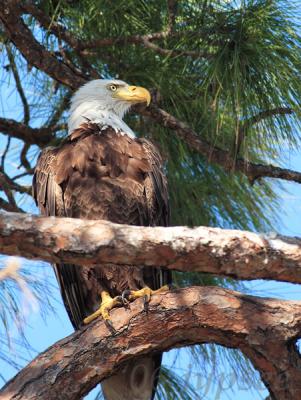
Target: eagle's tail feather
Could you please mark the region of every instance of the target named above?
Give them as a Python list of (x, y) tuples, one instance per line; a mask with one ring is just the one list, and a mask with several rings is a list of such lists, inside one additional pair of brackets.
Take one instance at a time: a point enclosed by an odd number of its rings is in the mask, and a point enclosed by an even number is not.
[(154, 397), (157, 384), (162, 355), (157, 353), (156, 355), (143, 357), (132, 360), (128, 362), (114, 375), (108, 378), (102, 382), (102, 388), (105, 400), (152, 400)]

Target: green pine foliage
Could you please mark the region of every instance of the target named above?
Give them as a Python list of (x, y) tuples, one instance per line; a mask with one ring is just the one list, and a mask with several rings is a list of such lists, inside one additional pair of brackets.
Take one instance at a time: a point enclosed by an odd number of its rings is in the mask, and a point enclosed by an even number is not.
[[(247, 119), (261, 112), (279, 107), (290, 107), (297, 110), (300, 90), (300, 39), (298, 32), (296, 9), (293, 2), (263, 1), (182, 1), (178, 2), (173, 30), (174, 34), (155, 43), (163, 48), (174, 50), (175, 55), (162, 55), (139, 44), (115, 44), (87, 50), (89, 62), (105, 77), (116, 77), (157, 90), (161, 99), (160, 106), (188, 124), (205, 140), (230, 152), (230, 162), (234, 143), (240, 125)], [(172, 209), (172, 224), (224, 226), (259, 230), (270, 227), (277, 215), (277, 200), (269, 182), (262, 182), (251, 187), (245, 176), (230, 174), (216, 165), (211, 165), (200, 155), (192, 151), (168, 130), (130, 115), (131, 123), (139, 133), (150, 136), (159, 143), (162, 151), (168, 161), (167, 165)], [(62, 2), (47, 3), (50, 15), (67, 26), (77, 36), (87, 43), (95, 39), (118, 38), (164, 31), (168, 30), (168, 13), (166, 1), (119, 1), (86, 0), (78, 2)], [(246, 159), (256, 162), (274, 160), (281, 162), (280, 145), (295, 146), (299, 138), (296, 133), (300, 123), (299, 115), (278, 115), (266, 118), (249, 128), (239, 154)], [(186, 56), (185, 51), (192, 51), (196, 55)]]

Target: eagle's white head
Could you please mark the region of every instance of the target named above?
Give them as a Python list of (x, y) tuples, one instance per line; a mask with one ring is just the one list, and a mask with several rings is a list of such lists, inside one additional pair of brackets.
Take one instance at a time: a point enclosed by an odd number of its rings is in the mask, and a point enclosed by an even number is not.
[(132, 105), (139, 103), (146, 103), (149, 105), (151, 98), (150, 93), (144, 87), (131, 86), (123, 81), (114, 79), (99, 79), (91, 81), (79, 88), (73, 96), (71, 100), (70, 116), (68, 122), (68, 132), (70, 134), (84, 122), (90, 121), (98, 124), (102, 127), (112, 126), (116, 132), (120, 131), (125, 133), (132, 137), (136, 136), (125, 123), (122, 118)]

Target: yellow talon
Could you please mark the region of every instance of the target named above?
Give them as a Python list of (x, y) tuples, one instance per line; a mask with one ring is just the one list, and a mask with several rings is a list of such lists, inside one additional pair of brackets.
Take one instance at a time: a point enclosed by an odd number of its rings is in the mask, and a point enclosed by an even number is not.
[(169, 289), (168, 285), (166, 285), (156, 290), (153, 290), (148, 287), (146, 287), (136, 291), (130, 291), (129, 298), (129, 300), (134, 300), (141, 297), (145, 297), (147, 302), (149, 302), (152, 295), (163, 292), (169, 290)]
[(93, 313), (84, 319), (83, 322), (84, 324), (88, 324), (101, 315), (105, 321), (109, 321), (110, 320), (109, 311), (116, 306), (122, 304), (119, 296), (112, 298), (108, 292), (102, 290), (101, 295), (101, 304), (98, 310), (97, 310)]

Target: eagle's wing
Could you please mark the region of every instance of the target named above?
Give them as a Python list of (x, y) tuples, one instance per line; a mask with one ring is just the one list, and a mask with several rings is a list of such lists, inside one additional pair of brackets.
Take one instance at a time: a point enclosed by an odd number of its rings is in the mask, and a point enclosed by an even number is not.
[[(64, 195), (62, 187), (56, 182), (57, 156), (59, 151), (57, 148), (49, 147), (42, 151), (38, 159), (33, 178), (33, 196), (42, 215), (47, 216), (58, 216), (62, 217), (66, 216), (64, 200)], [(70, 264), (55, 264), (53, 266), (59, 285), (64, 304), (70, 319), (75, 329), (82, 322), (83, 316), (82, 310), (85, 308), (82, 282), (81, 282), (77, 267)]]
[(33, 178), (33, 182), (32, 186), (33, 190), (33, 196), (40, 210), (42, 215), (49, 216), (64, 216), (63, 197), (62, 188), (55, 182), (55, 171), (56, 157), (58, 150), (53, 147), (48, 147), (43, 150), (38, 159)]
[[(145, 191), (147, 200), (149, 220), (147, 225), (154, 226), (169, 226), (170, 222), (170, 213), (169, 202), (168, 187), (162, 159), (158, 150), (151, 142), (145, 139), (140, 139), (148, 159), (149, 164), (151, 167), (148, 173), (148, 177), (145, 181)], [(160, 269), (146, 269), (145, 274), (151, 274), (149, 286), (155, 289), (157, 289), (167, 284), (171, 284), (171, 271), (162, 268)]]

